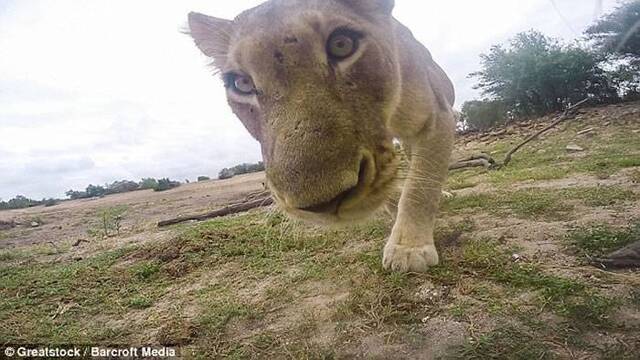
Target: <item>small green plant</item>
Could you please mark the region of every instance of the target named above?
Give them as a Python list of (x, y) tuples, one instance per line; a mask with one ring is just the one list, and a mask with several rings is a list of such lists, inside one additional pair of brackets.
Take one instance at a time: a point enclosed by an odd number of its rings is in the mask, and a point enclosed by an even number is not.
[(143, 296), (136, 296), (129, 299), (128, 306), (135, 309), (144, 309), (152, 306), (153, 305), (153, 301), (147, 297)]
[(143, 261), (137, 264), (136, 264), (131, 268), (131, 272), (137, 279), (142, 281), (150, 279), (160, 272), (160, 264), (155, 261)]
[(98, 238), (102, 238), (120, 235), (122, 227), (122, 220), (124, 219), (124, 215), (127, 207), (119, 206), (117, 207), (113, 207), (101, 209), (97, 212), (97, 216), (98, 220), (95, 226), (88, 230), (89, 235)]

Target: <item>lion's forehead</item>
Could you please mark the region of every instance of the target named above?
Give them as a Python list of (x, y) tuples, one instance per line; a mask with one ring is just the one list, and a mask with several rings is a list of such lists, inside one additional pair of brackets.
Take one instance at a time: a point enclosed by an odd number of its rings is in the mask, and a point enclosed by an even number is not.
[(247, 37), (263, 38), (268, 36), (281, 35), (285, 32), (312, 30), (320, 34), (325, 28), (337, 23), (360, 23), (359, 15), (343, 4), (332, 0), (271, 0), (254, 8), (247, 10), (234, 19), (233, 26), (232, 42)]

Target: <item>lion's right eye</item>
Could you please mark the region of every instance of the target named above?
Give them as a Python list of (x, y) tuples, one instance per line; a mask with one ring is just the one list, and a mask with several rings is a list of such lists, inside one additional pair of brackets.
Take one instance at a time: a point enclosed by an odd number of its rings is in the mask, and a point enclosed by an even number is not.
[(330, 36), (326, 46), (329, 57), (334, 60), (343, 60), (353, 55), (358, 49), (359, 45), (359, 41), (362, 36), (362, 34), (352, 30), (344, 28), (338, 28)]
[(225, 87), (229, 88), (238, 93), (242, 95), (250, 95), (255, 93), (255, 86), (252, 80), (249, 76), (232, 73), (228, 73), (224, 75), (224, 79)]

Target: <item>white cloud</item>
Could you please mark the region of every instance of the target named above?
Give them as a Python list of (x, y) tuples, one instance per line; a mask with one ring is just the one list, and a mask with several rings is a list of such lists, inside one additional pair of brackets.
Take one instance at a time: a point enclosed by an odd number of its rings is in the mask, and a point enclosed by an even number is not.
[[(0, 1), (0, 178), (0, 197), (7, 198), (19, 193), (34, 197), (61, 196), (65, 190), (125, 178), (136, 179), (147, 176), (183, 179), (205, 174), (214, 176), (220, 168), (244, 161), (257, 161), (260, 157), (259, 147), (232, 114), (225, 101), (223, 88), (189, 38), (180, 32), (189, 11), (194, 10), (229, 19), (262, 1), (240, 0), (230, 2), (195, 0), (175, 2), (113, 0), (109, 1), (5, 1)], [(489, 1), (459, 0), (421, 2), (398, 0), (395, 13), (431, 51), (457, 84), (459, 103), (477, 95), (466, 75), (478, 68), (478, 55), (494, 43), (502, 42), (519, 31), (536, 28), (552, 36), (571, 38), (575, 35), (547, 0), (493, 0)], [(592, 20), (594, 5), (585, 0), (555, 0), (570, 26), (579, 32)], [(606, 0), (605, 9), (611, 9), (614, 0)]]

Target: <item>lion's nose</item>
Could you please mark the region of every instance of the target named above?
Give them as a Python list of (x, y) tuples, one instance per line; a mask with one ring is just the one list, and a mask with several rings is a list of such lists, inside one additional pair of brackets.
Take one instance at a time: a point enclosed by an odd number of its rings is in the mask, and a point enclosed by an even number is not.
[(357, 183), (349, 189), (338, 194), (332, 199), (329, 201), (298, 209), (303, 211), (315, 213), (324, 213), (335, 212), (341, 203), (346, 199), (355, 194), (364, 187), (366, 187), (370, 181), (372, 175), (375, 176), (375, 165), (371, 156), (367, 154), (363, 156), (360, 162)]

